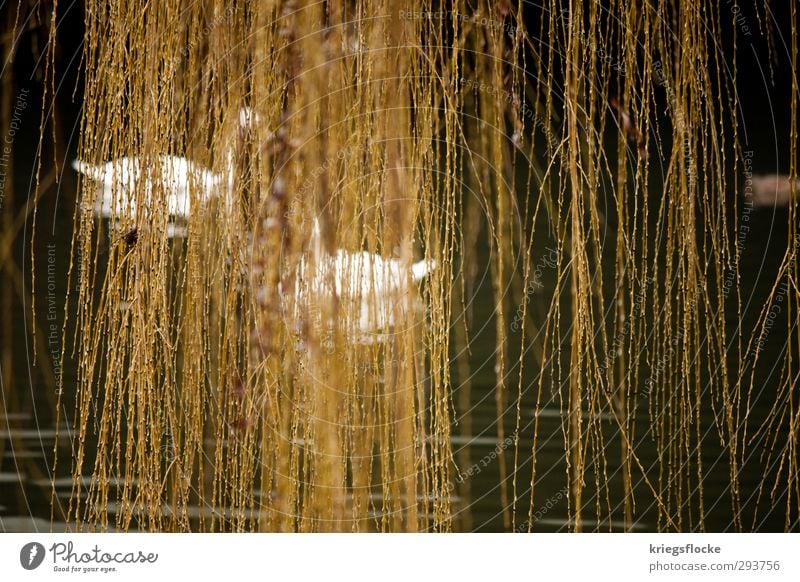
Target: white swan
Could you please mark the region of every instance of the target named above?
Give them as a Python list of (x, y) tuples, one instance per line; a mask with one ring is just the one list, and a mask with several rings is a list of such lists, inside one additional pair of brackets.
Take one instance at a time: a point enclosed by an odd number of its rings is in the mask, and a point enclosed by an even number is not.
[[(76, 159), (71, 164), (75, 170), (98, 184), (99, 189), (95, 203), (95, 212), (103, 218), (120, 217), (137, 218), (137, 187), (143, 181), (144, 210), (149, 209), (154, 188), (157, 183), (167, 196), (167, 213), (172, 217), (187, 220), (191, 214), (193, 193), (196, 201), (204, 203), (214, 196), (221, 196), (230, 207), (234, 182), (234, 156), (232, 151), (228, 151), (225, 157), (227, 166), (224, 173), (216, 173), (183, 157), (163, 155), (156, 156), (152, 162), (145, 165), (140, 157), (122, 157), (98, 166)], [(252, 129), (259, 121), (259, 116), (247, 107), (239, 109), (238, 122), (241, 129)], [(186, 229), (170, 221), (168, 225), (168, 238), (186, 236)]]
[[(284, 301), (290, 303), (290, 311), (297, 320), (310, 319), (322, 326), (320, 315), (312, 308), (325, 298), (336, 297), (342, 310), (355, 318), (353, 328), (344, 330), (353, 341), (364, 344), (372, 343), (385, 337), (381, 333), (395, 326), (397, 316), (408, 317), (411, 306), (410, 285), (421, 282), (436, 266), (436, 260), (422, 260), (409, 265), (398, 259), (389, 259), (366, 251), (354, 252), (339, 250), (332, 254), (320, 252), (319, 235), (319, 224), (315, 219), (311, 239), (312, 254), (304, 256), (298, 265), (294, 282), (293, 305), (280, 289)], [(321, 331), (332, 328), (332, 322), (327, 322)]]
[(143, 181), (144, 185), (142, 192), (145, 197), (145, 209), (149, 204), (157, 181), (167, 196), (167, 211), (171, 217), (189, 218), (191, 211), (191, 193), (197, 191), (199, 199), (206, 200), (216, 192), (226, 180), (223, 176), (210, 171), (182, 157), (170, 156), (157, 156), (152, 164), (144, 165), (139, 157), (125, 157), (97, 166), (75, 159), (72, 164), (74, 169), (99, 185), (99, 191), (95, 206), (96, 213), (105, 218), (126, 216), (133, 217), (137, 215), (136, 198), (138, 184)]

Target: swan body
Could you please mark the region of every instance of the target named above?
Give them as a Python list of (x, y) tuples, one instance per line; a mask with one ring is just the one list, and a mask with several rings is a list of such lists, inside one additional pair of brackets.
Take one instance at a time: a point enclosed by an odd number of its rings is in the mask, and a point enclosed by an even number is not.
[(294, 289), (294, 314), (302, 319), (301, 313), (308, 315), (319, 301), (335, 296), (345, 313), (352, 314), (353, 328), (345, 330), (352, 341), (367, 344), (379, 339), (381, 332), (395, 325), (398, 316), (408, 315), (411, 305), (411, 285), (421, 281), (437, 266), (434, 260), (423, 260), (407, 266), (402, 260), (385, 258), (365, 251), (353, 252), (339, 250), (331, 255), (325, 255), (313, 262), (304, 257), (299, 264)]
[[(131, 218), (137, 218), (137, 199), (146, 211), (150, 205), (154, 189), (159, 188), (165, 193), (167, 200), (167, 213), (172, 217), (188, 219), (192, 211), (192, 200), (203, 203), (214, 196), (222, 196), (230, 208), (233, 188), (234, 166), (233, 151), (228, 151), (226, 157), (227, 167), (224, 173), (216, 173), (183, 157), (164, 155), (156, 156), (152, 162), (145, 165), (140, 157), (122, 157), (98, 166), (78, 159), (72, 161), (72, 165), (75, 170), (98, 184), (98, 194), (95, 203), (95, 213), (104, 218), (127, 216)], [(260, 117), (247, 106), (239, 109), (238, 122), (241, 129), (251, 129), (259, 123)], [(169, 222), (168, 233), (169, 238), (184, 236), (187, 230)]]
[[(190, 217), (192, 194), (196, 192), (199, 200), (205, 200), (218, 191), (225, 182), (224, 176), (210, 171), (182, 157), (170, 156), (158, 156), (152, 166), (146, 167), (138, 157), (122, 157), (98, 166), (79, 160), (74, 160), (72, 165), (75, 170), (98, 184), (99, 190), (95, 206), (96, 213), (105, 218), (124, 216), (136, 217), (137, 211), (137, 194), (143, 195), (145, 208), (149, 205), (155, 187), (159, 187), (165, 192), (167, 199), (167, 212), (172, 216), (186, 218)], [(137, 191), (143, 182), (142, 190)]]

